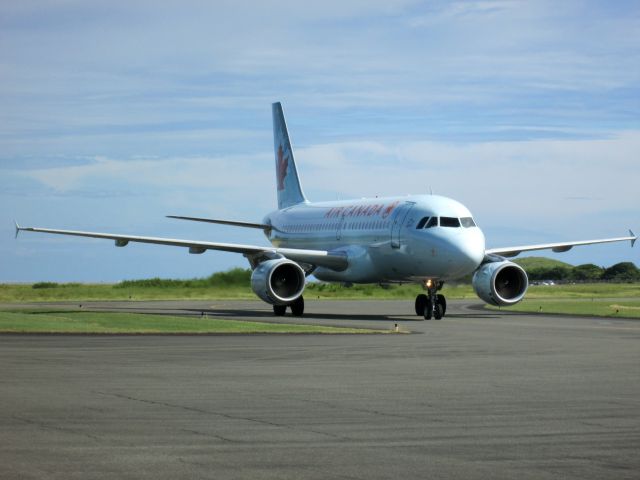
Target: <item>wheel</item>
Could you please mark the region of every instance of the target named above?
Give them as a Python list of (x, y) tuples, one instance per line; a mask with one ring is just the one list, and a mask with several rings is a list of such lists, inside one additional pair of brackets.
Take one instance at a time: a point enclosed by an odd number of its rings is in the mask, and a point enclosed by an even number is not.
[(290, 304), (291, 311), (293, 316), (300, 317), (303, 315), (304, 311), (304, 300), (302, 296), (299, 296), (294, 302)]
[(447, 305), (446, 299), (445, 299), (444, 295), (438, 294), (436, 298), (436, 303), (441, 305), (442, 307), (442, 317), (444, 317), (446, 313)]
[(273, 305), (273, 311), (275, 316), (284, 316), (286, 312), (286, 305)]
[(434, 311), (434, 318), (437, 320), (441, 320), (443, 317), (443, 305), (440, 303), (436, 303)]
[(415, 300), (415, 309), (416, 315), (421, 316), (423, 316), (425, 307), (428, 302), (427, 296), (424, 294), (418, 294)]
[(428, 301), (426, 301), (424, 307), (423, 312), (423, 316), (425, 320), (431, 320), (432, 316), (432, 310), (430, 306)]

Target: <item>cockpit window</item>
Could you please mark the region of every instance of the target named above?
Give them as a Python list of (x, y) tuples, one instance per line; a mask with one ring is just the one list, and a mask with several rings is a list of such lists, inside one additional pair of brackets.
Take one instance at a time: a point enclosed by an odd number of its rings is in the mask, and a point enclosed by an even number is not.
[(474, 221), (471, 217), (464, 217), (460, 219), (462, 226), (465, 228), (475, 227), (476, 225)]
[(452, 217), (440, 217), (440, 226), (445, 227), (460, 227), (460, 221), (458, 218)]
[(416, 227), (416, 229), (422, 229), (426, 223), (429, 219), (431, 217), (423, 217), (418, 223)]
[(438, 225), (438, 217), (431, 217), (426, 224), (424, 228), (428, 228), (437, 227)]

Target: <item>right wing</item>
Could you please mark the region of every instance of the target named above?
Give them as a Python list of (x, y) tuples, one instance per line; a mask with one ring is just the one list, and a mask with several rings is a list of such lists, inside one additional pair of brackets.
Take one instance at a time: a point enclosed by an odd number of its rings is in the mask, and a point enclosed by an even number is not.
[(544, 244), (530, 245), (487, 249), (485, 253), (491, 255), (491, 254), (506, 257), (513, 257), (518, 255), (523, 252), (550, 249), (555, 252), (565, 252), (576, 246), (588, 245), (626, 241), (630, 241), (632, 248), (637, 238), (633, 232), (629, 229), (629, 236), (613, 238), (593, 240), (566, 242)]
[(20, 227), (16, 222), (16, 236), (21, 231), (26, 231), (114, 240), (117, 247), (124, 247), (130, 242), (157, 244), (189, 248), (189, 253), (200, 254), (208, 250), (218, 250), (244, 254), (247, 258), (265, 256), (281, 256), (294, 261), (328, 268), (339, 271), (346, 269), (349, 261), (343, 252), (332, 252), (321, 250), (313, 250), (269, 247), (188, 240), (103, 233), (30, 227)]

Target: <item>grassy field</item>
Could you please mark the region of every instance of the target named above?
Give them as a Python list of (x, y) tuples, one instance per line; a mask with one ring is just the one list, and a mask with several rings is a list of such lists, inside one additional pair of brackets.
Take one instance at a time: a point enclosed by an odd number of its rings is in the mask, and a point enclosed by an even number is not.
[[(241, 286), (210, 286), (206, 285), (190, 286), (180, 284), (175, 285), (151, 286), (141, 283), (124, 286), (117, 284), (52, 284), (38, 288), (25, 284), (0, 284), (0, 303), (26, 302), (77, 301), (108, 300), (187, 300), (256, 299), (255, 295), (251, 290), (248, 283)], [(309, 283), (305, 291), (305, 297), (319, 299), (364, 299), (369, 298), (392, 299), (410, 299), (423, 292), (419, 285), (392, 286), (386, 289), (376, 285), (355, 285), (351, 287), (344, 287), (338, 284)], [(473, 298), (475, 294), (469, 285), (456, 286), (446, 285), (446, 295), (450, 298)]]
[(640, 284), (636, 283), (628, 284), (613, 284), (598, 283), (594, 284), (559, 285), (551, 286), (531, 286), (524, 300), (513, 307), (505, 308), (503, 310), (526, 312), (549, 313), (580, 315), (588, 315), (612, 317), (640, 318)]
[[(0, 284), (0, 303), (29, 302), (74, 301), (108, 300), (197, 300), (240, 299), (256, 299), (248, 285), (223, 287), (174, 285), (164, 286), (149, 286), (142, 283), (124, 287), (120, 284), (52, 284), (46, 287), (36, 288), (27, 284)], [(339, 284), (309, 283), (305, 291), (305, 297), (309, 299), (413, 299), (418, 294), (423, 292), (419, 285), (404, 285), (385, 288), (375, 285), (355, 285), (351, 287), (345, 287)], [(530, 286), (526, 299), (551, 298), (625, 298), (640, 297), (640, 283), (626, 284), (597, 283), (593, 284), (559, 285), (551, 286)], [(466, 299), (477, 298), (471, 286), (463, 284), (459, 285), (446, 284), (442, 292), (450, 299)]]
[[(142, 281), (124, 282), (120, 284), (62, 284), (0, 285), (0, 305), (10, 303), (29, 303), (65, 301), (118, 300), (185, 300), (256, 299), (248, 285), (212, 285), (199, 281), (166, 281), (153, 279)], [(531, 286), (524, 301), (508, 309), (515, 311), (640, 318), (640, 283), (621, 284), (595, 283), (587, 284), (544, 286)], [(352, 287), (345, 287), (339, 284), (309, 283), (304, 294), (307, 299), (405, 299), (410, 302), (423, 290), (418, 285), (404, 285), (385, 288), (375, 285), (356, 285)], [(477, 298), (470, 285), (446, 285), (442, 292), (449, 299), (473, 299)], [(166, 326), (168, 332), (184, 332), (174, 328), (187, 328), (187, 332), (200, 333), (214, 324), (198, 321), (192, 327), (187, 325), (184, 318), (172, 326)], [(140, 332), (161, 333), (144, 323), (140, 323)], [(0, 331), (10, 331), (11, 323), (2, 323)], [(66, 322), (64, 328), (74, 329), (74, 322)], [(78, 312), (68, 313), (75, 319), (81, 319)], [(146, 315), (136, 320), (147, 322), (151, 321)], [(38, 318), (34, 312), (30, 318), (32, 323)], [(213, 321), (216, 328), (222, 328), (218, 320)], [(246, 329), (248, 325), (244, 324), (238, 327)], [(116, 328), (117, 324), (111, 324), (110, 329)], [(260, 323), (259, 328), (266, 328)]]
[(266, 323), (204, 318), (177, 317), (171, 316), (139, 314), (66, 311), (44, 311), (32, 310), (18, 312), (0, 311), (0, 333), (42, 333), (97, 334), (268, 334), (340, 334), (385, 333), (385, 331), (305, 325)]
[(58, 284), (54, 287), (40, 288), (34, 288), (30, 285), (6, 284), (0, 285), (0, 303), (25, 302), (76, 301), (107, 300), (161, 300), (200, 299), (204, 300), (211, 299), (246, 299), (255, 298), (253, 292), (247, 287), (212, 288), (180, 286), (165, 287), (139, 286), (128, 288), (122, 288), (117, 285), (105, 284), (73, 284)]
[(640, 299), (640, 283), (592, 283), (590, 284), (572, 284), (548, 286), (530, 286), (526, 295), (525, 299), (554, 298), (578, 299), (619, 298), (631, 298), (635, 297)]
[(640, 299), (590, 299), (582, 298), (542, 299), (526, 299), (514, 306), (504, 310), (525, 312), (542, 313), (548, 313), (577, 315), (627, 318), (640, 318)]

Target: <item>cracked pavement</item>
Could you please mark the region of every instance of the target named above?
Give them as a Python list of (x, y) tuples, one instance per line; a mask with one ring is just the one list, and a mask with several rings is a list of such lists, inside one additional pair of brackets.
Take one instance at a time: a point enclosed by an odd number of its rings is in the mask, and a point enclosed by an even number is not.
[[(486, 478), (561, 479), (637, 478), (640, 471), (640, 325), (639, 321), (480, 312), (470, 302), (450, 301), (450, 315), (442, 322), (425, 322), (408, 315), (406, 302), (309, 302), (306, 322), (384, 328), (398, 321), (415, 335), (97, 336), (0, 335), (0, 479), (154, 478), (281, 479)], [(218, 308), (239, 318), (264, 319), (264, 309), (259, 302), (227, 302)], [(142, 302), (127, 308), (197, 311), (206, 306), (181, 302), (146, 305)]]

